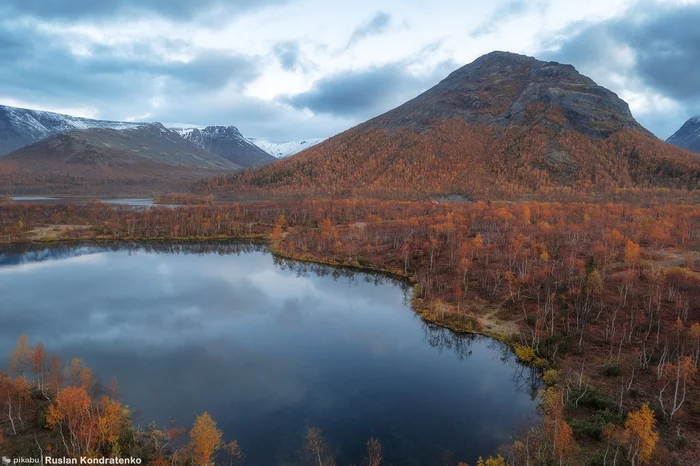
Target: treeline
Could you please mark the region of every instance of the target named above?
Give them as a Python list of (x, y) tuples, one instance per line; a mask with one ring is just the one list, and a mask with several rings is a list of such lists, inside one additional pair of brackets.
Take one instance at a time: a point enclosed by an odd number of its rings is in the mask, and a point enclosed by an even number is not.
[(167, 193), (157, 195), (154, 199), (154, 203), (159, 204), (184, 205), (199, 205), (201, 204), (210, 205), (214, 203), (214, 198), (210, 195), (207, 196), (187, 193)]
[(142, 196), (165, 192), (186, 191), (198, 180), (216, 175), (221, 171), (178, 167), (164, 167), (155, 165), (141, 166), (137, 169), (124, 165), (102, 165), (86, 163), (74, 163), (55, 160), (34, 160), (30, 158), (7, 160), (0, 159), (0, 193), (14, 195), (24, 194), (85, 196), (96, 195)]
[[(697, 464), (700, 439), (700, 393), (697, 374), (700, 349), (700, 206), (520, 202), (442, 204), (415, 202), (339, 200), (306, 200), (297, 202), (265, 202), (137, 211), (98, 204), (86, 206), (4, 206), (0, 226), (5, 241), (78, 238), (120, 240), (256, 237), (269, 239), (275, 252), (289, 258), (388, 271), (409, 278), (414, 284), (414, 306), (424, 319), (456, 330), (483, 332), (511, 342), (520, 358), (540, 367), (557, 406), (548, 411), (541, 428), (522, 433), (520, 442), (503, 449), (502, 458), (509, 464), (638, 464), (648, 461), (658, 464)], [(629, 416), (646, 406), (642, 431), (659, 433), (659, 443), (624, 434)], [(47, 225), (87, 225), (89, 228), (51, 232)]]

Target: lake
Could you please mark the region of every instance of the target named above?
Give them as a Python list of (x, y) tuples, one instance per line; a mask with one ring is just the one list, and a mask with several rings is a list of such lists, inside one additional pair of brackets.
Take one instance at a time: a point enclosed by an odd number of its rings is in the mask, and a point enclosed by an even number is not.
[[(33, 196), (11, 196), (10, 198), (18, 203), (37, 204), (78, 204), (76, 205), (87, 204), (96, 197), (74, 197), (68, 198)], [(118, 206), (129, 206), (139, 208), (150, 208), (156, 205), (153, 198), (97, 198), (102, 202)], [(166, 205), (171, 207), (174, 205)]]
[(0, 255), (0, 295), (2, 299), (0, 334), (0, 371), (21, 334), (27, 334), (32, 344), (40, 342), (66, 362), (78, 356), (106, 383), (116, 376), (123, 399), (137, 414), (136, 423), (144, 427), (153, 419), (163, 426), (172, 418), (188, 430), (197, 414), (208, 411), (229, 439), (238, 439), (248, 466), (297, 465), (307, 428), (319, 426), (337, 451), (338, 465), (361, 464), (366, 439), (376, 436), (384, 446), (384, 465), (442, 465), (445, 454), (474, 465), (479, 455), (491, 455), (521, 427), (537, 418), (537, 374), (517, 362), (507, 346), (486, 337), (460, 335), (422, 321), (409, 306), (410, 289), (404, 282), (383, 276), (276, 259), (263, 246), (240, 244), (203, 244), (199, 245), (168, 245), (62, 246), (7, 250)]

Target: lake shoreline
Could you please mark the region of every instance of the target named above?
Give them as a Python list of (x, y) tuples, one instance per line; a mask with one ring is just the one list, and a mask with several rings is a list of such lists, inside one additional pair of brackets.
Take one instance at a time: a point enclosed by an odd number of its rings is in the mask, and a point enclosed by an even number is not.
[[(275, 247), (269, 234), (255, 234), (253, 235), (231, 236), (185, 237), (129, 237), (118, 239), (97, 235), (93, 237), (76, 238), (32, 239), (0, 243), (0, 250), (5, 246), (41, 245), (48, 246), (53, 244), (72, 245), (83, 243), (110, 244), (128, 243), (145, 244), (161, 244), (171, 242), (177, 244), (191, 244), (212, 242), (216, 241), (229, 242), (246, 241), (267, 246), (274, 257), (292, 260), (299, 262), (323, 265), (335, 268), (383, 274), (406, 282), (414, 288), (411, 304), (411, 310), (424, 321), (460, 334), (474, 334), (492, 338), (509, 346), (514, 352), (517, 348), (518, 343), (514, 338), (514, 334), (502, 333), (485, 328), (481, 329), (465, 327), (456, 322), (450, 323), (440, 319), (439, 315), (431, 312), (430, 303), (421, 298), (417, 297), (415, 292), (418, 282), (414, 277), (401, 271), (356, 263), (341, 262), (333, 259), (328, 259), (306, 254), (294, 254)], [(532, 361), (519, 360), (527, 364)], [(517, 320), (509, 322), (517, 325)]]

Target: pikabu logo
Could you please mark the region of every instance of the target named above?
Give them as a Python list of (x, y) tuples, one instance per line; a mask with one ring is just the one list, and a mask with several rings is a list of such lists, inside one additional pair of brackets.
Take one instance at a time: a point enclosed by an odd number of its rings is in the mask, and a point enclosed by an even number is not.
[(13, 459), (4, 456), (2, 458), (2, 466), (7, 466), (11, 464), (14, 465), (37, 465), (41, 464), (41, 459), (39, 458), (16, 457)]

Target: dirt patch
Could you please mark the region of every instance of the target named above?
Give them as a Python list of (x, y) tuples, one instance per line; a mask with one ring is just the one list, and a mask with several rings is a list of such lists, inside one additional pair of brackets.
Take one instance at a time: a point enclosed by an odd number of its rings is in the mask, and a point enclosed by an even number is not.
[(33, 241), (39, 241), (49, 239), (58, 239), (62, 235), (69, 231), (84, 230), (91, 227), (88, 225), (51, 225), (53, 226), (38, 227), (27, 232), (28, 238)]
[(480, 305), (477, 312), (472, 315), (483, 327), (486, 332), (502, 336), (506, 338), (519, 334), (519, 328), (516, 322), (511, 320), (500, 319), (498, 316), (504, 310), (500, 307), (497, 307), (485, 305)]

